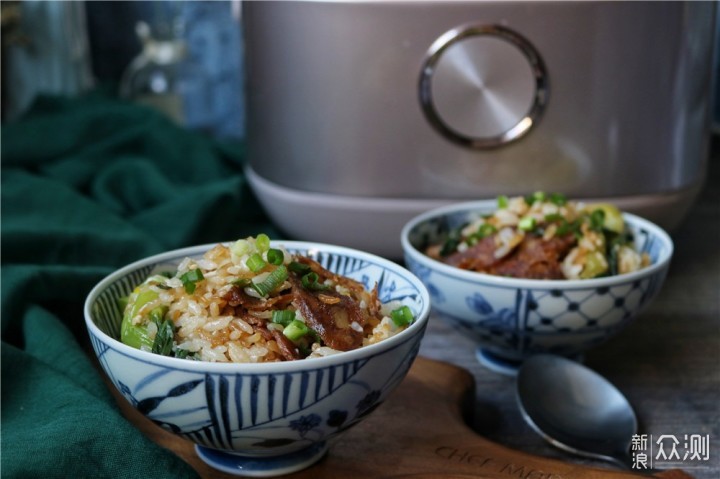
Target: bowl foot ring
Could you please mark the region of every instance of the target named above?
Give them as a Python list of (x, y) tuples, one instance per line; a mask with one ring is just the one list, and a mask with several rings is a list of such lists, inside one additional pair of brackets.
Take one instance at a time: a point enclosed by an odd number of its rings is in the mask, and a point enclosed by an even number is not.
[(202, 446), (195, 445), (196, 452), (203, 461), (213, 468), (233, 475), (249, 477), (273, 477), (296, 472), (311, 466), (325, 455), (328, 448), (326, 442), (320, 442), (299, 451), (279, 456), (255, 457), (243, 456)]
[[(495, 372), (509, 376), (516, 376), (523, 361), (523, 359), (512, 359), (501, 356), (482, 348), (476, 348), (476, 357), (479, 363), (488, 369)], [(584, 360), (584, 354), (576, 354), (574, 355), (564, 355), (569, 359), (582, 363)]]
[(522, 360), (515, 360), (499, 356), (483, 348), (476, 348), (476, 357), (479, 363), (492, 371), (509, 376), (516, 376), (520, 366), (522, 364)]

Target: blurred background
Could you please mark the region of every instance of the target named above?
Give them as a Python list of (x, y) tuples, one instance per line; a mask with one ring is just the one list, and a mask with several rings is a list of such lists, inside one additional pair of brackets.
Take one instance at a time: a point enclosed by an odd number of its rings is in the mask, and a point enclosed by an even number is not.
[(155, 107), (183, 126), (221, 138), (242, 139), (244, 132), (244, 107), (242, 61), (243, 51), (240, 24), (241, 9), (238, 1), (172, 1), (144, 2), (106, 1), (100, 2), (2, 1), (2, 122), (15, 121), (28, 109), (38, 94), (75, 95), (95, 89)]
[[(524, 4), (496, 2), (259, 2), (191, 1), (86, 2), (2, 1), (2, 122), (18, 122), (41, 95), (75, 97), (92, 92), (155, 108), (180, 127), (220, 140), (240, 141), (247, 180), (271, 219), (291, 238), (333, 242), (398, 257), (397, 237), (402, 224), (421, 211), (455, 201), (495, 198), (499, 194), (523, 194), (535, 190), (558, 191), (579, 198), (610, 200), (671, 230), (683, 219), (703, 184), (711, 136), (720, 123), (720, 98), (711, 80), (719, 70), (712, 2), (654, 4), (643, 2), (544, 2)], [(438, 46), (469, 21), (496, 25), (489, 36), (458, 37)], [(489, 83), (481, 87), (489, 100), (478, 101), (469, 75), (485, 75)], [(419, 72), (430, 70), (428, 96), (418, 84)], [(531, 66), (534, 48), (541, 59), (533, 71)], [(434, 48), (443, 52), (439, 60), (428, 57)], [(509, 134), (530, 124), (529, 133)]]
[[(7, 122), (19, 118), (39, 93), (73, 95), (99, 88), (119, 96), (154, 105), (185, 126), (222, 137), (243, 138), (245, 131), (245, 112), (242, 27), (242, 0), (209, 1), (104, 1), (100, 2), (2, 1), (2, 121)], [(713, 101), (713, 133), (720, 133), (720, 95), (715, 94)], [(720, 70), (720, 49), (716, 48), (713, 68), (716, 79)]]

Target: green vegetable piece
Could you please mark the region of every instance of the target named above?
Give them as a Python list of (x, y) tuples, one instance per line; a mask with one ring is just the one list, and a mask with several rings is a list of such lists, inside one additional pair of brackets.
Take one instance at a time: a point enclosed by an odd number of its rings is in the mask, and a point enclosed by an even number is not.
[(174, 325), (172, 320), (167, 319), (158, 324), (158, 330), (153, 343), (152, 348), (152, 353), (168, 356), (172, 356), (172, 350), (174, 338)]
[(476, 233), (479, 237), (481, 239), (488, 237), (497, 232), (497, 229), (492, 225), (487, 223), (483, 223), (478, 229), (477, 233)]
[(607, 203), (599, 203), (586, 206), (586, 211), (592, 212), (600, 210), (604, 213), (603, 228), (619, 234), (624, 231), (624, 222), (621, 211), (614, 205)]
[(534, 201), (541, 202), (545, 201), (546, 197), (546, 195), (545, 193), (541, 191), (536, 191), (538, 192), (533, 193), (532, 197)]
[(567, 222), (565, 219), (561, 224), (558, 228), (557, 233), (559, 236), (563, 236), (569, 233), (573, 233), (576, 236), (580, 235), (580, 221)]
[(278, 266), (283, 264), (284, 258), (284, 254), (282, 250), (270, 248), (267, 253), (267, 259), (269, 263)]
[(154, 322), (159, 326), (163, 321), (164, 317), (168, 313), (168, 308), (166, 305), (162, 305), (157, 307), (150, 311), (149, 315), (149, 319)]
[(295, 312), (292, 310), (275, 310), (272, 314), (272, 318), (271, 320), (273, 323), (280, 324), (283, 326), (288, 326), (295, 318)]
[(314, 271), (310, 273), (306, 274), (301, 278), (302, 286), (308, 290), (312, 290), (319, 291), (326, 290), (330, 287), (324, 284), (318, 283), (319, 277)]
[(183, 274), (180, 279), (183, 281), (189, 281), (196, 282), (201, 280), (204, 279), (204, 275), (200, 269), (192, 269)]
[(230, 247), (231, 253), (236, 256), (240, 257), (250, 252), (251, 248), (250, 244), (247, 240), (243, 239), (239, 239)]
[(498, 209), (503, 209), (508, 207), (509, 201), (508, 197), (504, 195), (501, 195), (497, 197), (497, 205)]
[(251, 282), (251, 286), (262, 296), (264, 297), (281, 285), (288, 277), (288, 272), (286, 267), (283, 265), (274, 269), (265, 279), (265, 280), (259, 283)]
[(189, 294), (193, 294), (196, 288), (196, 283), (204, 279), (204, 276), (201, 270), (199, 269), (193, 269), (188, 271), (182, 275), (180, 277), (186, 292)]
[(448, 236), (444, 242), (439, 254), (444, 257), (455, 252), (457, 248), (461, 241), (462, 229), (464, 229), (465, 225), (460, 227), (449, 231)]
[(566, 196), (560, 193), (551, 193), (549, 198), (550, 202), (558, 206), (563, 206), (567, 203), (567, 199)]
[(240, 278), (230, 283), (241, 288), (244, 288), (251, 285), (251, 280), (247, 278)]
[(125, 311), (129, 301), (129, 297), (128, 296), (124, 296), (119, 298), (118, 297), (117, 302), (118, 306), (121, 311)]
[(194, 359), (194, 357), (190, 356), (188, 356), (192, 353), (188, 350), (178, 348), (174, 350), (174, 354), (176, 358), (185, 359)]
[(564, 217), (560, 214), (556, 213), (552, 213), (545, 216), (545, 222), (549, 223), (558, 222), (562, 222), (564, 221)]
[(270, 238), (265, 234), (260, 234), (256, 237), (255, 244), (257, 250), (261, 253), (268, 251), (270, 247)]
[(288, 266), (289, 270), (295, 273), (304, 274), (310, 272), (311, 270), (310, 266), (306, 264), (297, 262), (295, 261), (291, 261)]
[(306, 324), (299, 320), (296, 319), (292, 321), (284, 328), (283, 333), (286, 337), (292, 341), (296, 341), (308, 334), (310, 330)]
[(246, 264), (251, 271), (256, 273), (262, 270), (267, 264), (258, 253), (255, 253), (250, 256), (246, 262)]
[(529, 217), (524, 217), (520, 220), (518, 224), (518, 228), (525, 231), (530, 231), (534, 230), (537, 224), (535, 219), (536, 218), (532, 217), (527, 216)]
[(600, 209), (596, 209), (591, 212), (589, 216), (590, 228), (595, 231), (602, 231), (604, 223), (604, 219), (605, 215), (604, 211)]
[(609, 264), (602, 252), (598, 251), (592, 251), (587, 254), (584, 267), (580, 275), (580, 279), (588, 279), (600, 276), (608, 272)]
[(151, 349), (153, 345), (153, 340), (148, 335), (146, 326), (142, 325), (132, 325), (131, 316), (125, 315), (121, 324), (121, 342), (133, 348), (140, 349), (144, 346)]
[(135, 326), (132, 322), (132, 319), (137, 316), (142, 307), (158, 298), (158, 293), (149, 289), (144, 290), (137, 290), (128, 298), (133, 302), (129, 308), (125, 308), (125, 313), (121, 324), (120, 341), (127, 345), (141, 350), (142, 345), (152, 349), (153, 341), (148, 335), (147, 326), (140, 324)]
[(535, 192), (535, 193), (528, 195), (524, 196), (525, 202), (529, 205), (531, 205), (537, 201), (541, 201), (545, 197), (544, 193), (540, 192)]
[(392, 311), (390, 317), (394, 324), (399, 327), (405, 326), (412, 323), (414, 321), (414, 317), (410, 308), (406, 305), (405, 305)]

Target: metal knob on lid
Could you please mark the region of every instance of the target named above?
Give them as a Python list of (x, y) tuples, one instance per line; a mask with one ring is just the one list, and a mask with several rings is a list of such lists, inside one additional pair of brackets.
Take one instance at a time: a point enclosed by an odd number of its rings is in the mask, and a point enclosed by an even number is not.
[(450, 140), (467, 147), (481, 149), (495, 148), (507, 144), (524, 136), (537, 122), (548, 99), (548, 82), (546, 70), (540, 55), (526, 39), (510, 29), (495, 25), (485, 25), (450, 30), (438, 38), (430, 48), (421, 72), (419, 86), (420, 102), (424, 113), (432, 126)]

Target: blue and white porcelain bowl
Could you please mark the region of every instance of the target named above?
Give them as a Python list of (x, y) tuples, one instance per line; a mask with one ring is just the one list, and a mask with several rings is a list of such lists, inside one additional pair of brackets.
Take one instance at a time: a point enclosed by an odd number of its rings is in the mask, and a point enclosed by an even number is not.
[(624, 214), (624, 219), (634, 236), (636, 250), (649, 253), (652, 264), (642, 270), (628, 274), (585, 280), (531, 280), (496, 276), (460, 269), (435, 260), (424, 254), (425, 247), (441, 241), (449, 230), (459, 227), (478, 215), (494, 211), (497, 202), (480, 201), (456, 204), (429, 211), (410, 220), (403, 228), (401, 238), (406, 266), (425, 283), (430, 293), (434, 312), (450, 321), (465, 333), (473, 336), (479, 345), (478, 358), (481, 363), (499, 372), (514, 374), (524, 358), (537, 353), (547, 353), (576, 357), (585, 351), (602, 343), (622, 330), (650, 303), (662, 286), (673, 252), (673, 243), (665, 231), (648, 221), (632, 214)]
[(198, 258), (214, 245), (192, 247), (154, 256), (131, 264), (106, 277), (91, 291), (86, 301), (84, 313), (93, 348), (102, 367), (118, 391), (139, 411), (161, 427), (195, 443), (199, 456), (213, 467), (234, 474), (258, 477), (274, 476), (299, 470), (312, 464), (324, 455), (329, 440), (364, 418), (387, 398), (404, 378), (417, 354), (427, 324), (430, 308), (428, 292), (423, 284), (407, 270), (390, 261), (355, 250), (322, 244), (286, 241), (280, 243), (289, 251), (309, 256), (331, 271), (358, 280), (371, 289), (377, 282), (381, 301), (399, 300), (412, 310), (416, 320), (406, 330), (381, 342), (355, 350), (315, 359), (258, 364), (216, 363), (171, 358), (135, 349), (118, 341), (122, 314), (117, 304), (119, 298), (126, 296), (158, 265), (177, 265), (186, 257)]

